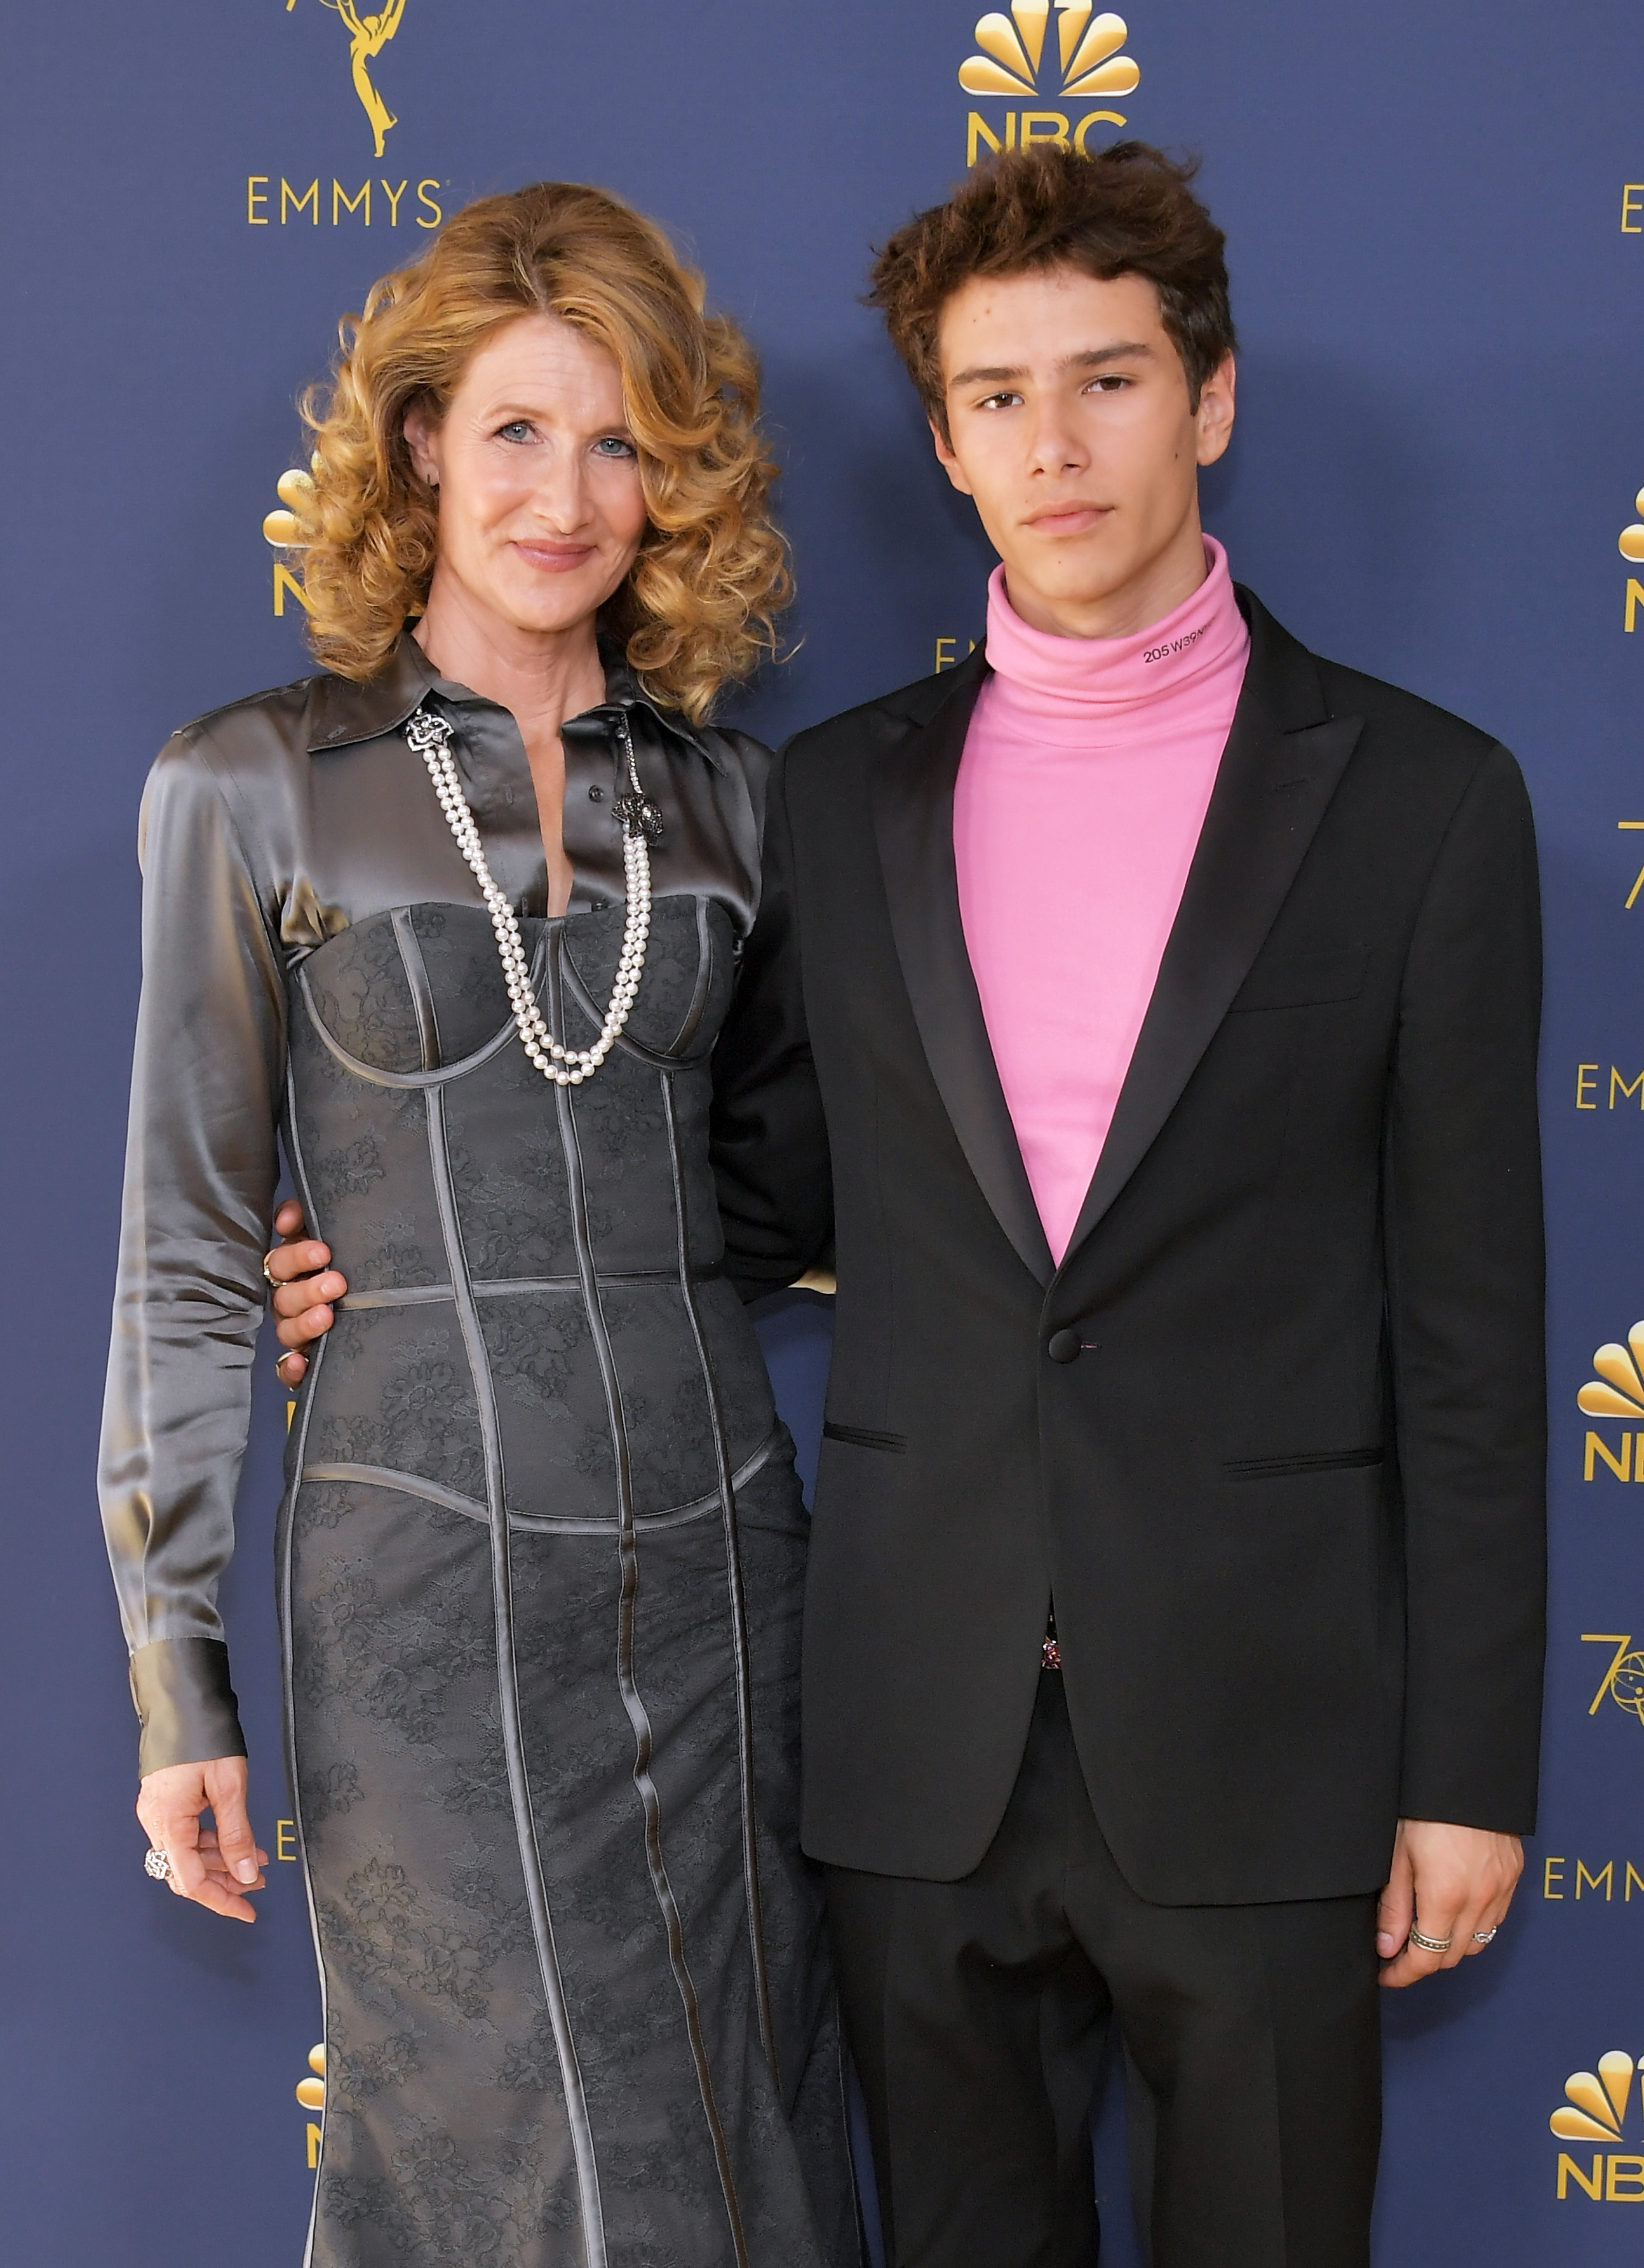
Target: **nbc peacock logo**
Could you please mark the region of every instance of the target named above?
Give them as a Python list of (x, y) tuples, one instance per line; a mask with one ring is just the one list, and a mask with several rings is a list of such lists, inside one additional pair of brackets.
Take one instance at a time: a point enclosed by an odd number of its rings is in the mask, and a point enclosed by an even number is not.
[(314, 2122), (314, 2116), (324, 2112), (326, 2050), (322, 2043), (311, 2049), (308, 2058), (309, 2072), (297, 2083), (294, 2092), (297, 2102), (309, 2117), (305, 2126), (306, 2150), (308, 2167), (312, 2171), (317, 2163), (322, 2128)]
[(1080, 107), (1130, 95), (1140, 83), (1140, 67), (1122, 51), (1129, 37), (1127, 24), (1115, 13), (1093, 14), (1091, 1), (1013, 0), (1009, 12), (985, 14), (974, 27), (977, 49), (959, 68), (959, 85), (969, 94), (1028, 106), (1052, 92), (1068, 109), (1013, 107), (992, 120), (973, 108), (967, 121), (967, 165), (974, 165), (984, 147), (994, 151), (1043, 144), (1086, 151), (1092, 130), (1102, 123), (1122, 129), (1127, 119), (1114, 108)]
[[(1621, 1423), (1626, 1429), (1616, 1438), (1589, 1428), (1584, 1436), (1583, 1479), (1591, 1483), (1602, 1469), (1621, 1482), (1644, 1483), (1644, 1319), (1632, 1325), (1626, 1344), (1609, 1342), (1596, 1348), (1592, 1363), (1595, 1376), (1581, 1388), (1576, 1397), (1578, 1410), (1587, 1418)], [(1627, 1094), (1644, 1087), (1643, 1071), (1631, 1088), (1612, 1073), (1612, 1085), (1619, 1083)]]
[[(1634, 2070), (1644, 2071), (1644, 2058), (1636, 2064), (1629, 2052), (1616, 2049), (1599, 2057), (1596, 2071), (1577, 2071), (1565, 2082), (1565, 2102), (1553, 2110), (1548, 2124), (1559, 2141), (1581, 2146), (1559, 2151), (1555, 2191), (1559, 2201), (1570, 2201), (1581, 2194), (1593, 2202), (1644, 2202), (1644, 2154), (1616, 2148), (1641, 2121), (1632, 2115)], [(1641, 2081), (1638, 2099), (1644, 2105), (1644, 2085)]]
[[(1633, 511), (1640, 517), (1622, 528), (1618, 539), (1618, 549), (1623, 559), (1632, 566), (1644, 565), (1644, 489), (1640, 489), (1633, 501)], [(1625, 597), (1624, 628), (1627, 633), (1634, 632), (1638, 608), (1644, 601), (1644, 585), (1636, 575), (1629, 574), (1626, 579)]]
[[(312, 473), (296, 467), (283, 473), (275, 485), (280, 505), (267, 514), (262, 523), (262, 535), (277, 554), (293, 555), (306, 548), (301, 530), (300, 513), (315, 491)], [(293, 597), (305, 610), (310, 606), (300, 578), (287, 557), (276, 556), (273, 572), (273, 613), (283, 616), (286, 596)]]

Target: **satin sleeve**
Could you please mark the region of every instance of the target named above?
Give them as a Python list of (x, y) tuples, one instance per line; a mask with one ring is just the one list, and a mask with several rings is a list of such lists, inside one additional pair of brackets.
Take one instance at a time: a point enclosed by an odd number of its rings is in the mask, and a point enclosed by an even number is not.
[(278, 1177), (277, 1130), (287, 1050), (280, 956), (231, 800), (233, 784), (214, 767), (203, 735), (177, 735), (157, 759), (144, 793), (138, 840), (143, 876), (143, 973), (127, 1144), (121, 1248), (100, 1449), (100, 1490), (105, 1532), (131, 1660), (131, 1689), (141, 1726), (140, 1771), (245, 1752), (217, 1594), (233, 1548), (233, 1507), (248, 1429), (252, 1366), (267, 1296), (262, 1270)]
[(785, 1286), (829, 1259), (833, 1233), (832, 1187), (827, 1130), (807, 1023), (794, 866), (785, 799), (784, 757), (777, 757), (763, 797), (760, 904), (743, 951), (735, 994), (713, 1055), (712, 1158), (726, 1247), (724, 1270), (746, 1302)]

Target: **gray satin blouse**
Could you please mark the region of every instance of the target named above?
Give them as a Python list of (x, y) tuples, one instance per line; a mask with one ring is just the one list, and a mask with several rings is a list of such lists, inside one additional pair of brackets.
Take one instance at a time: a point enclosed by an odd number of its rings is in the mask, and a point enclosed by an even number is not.
[[(439, 677), (410, 636), (367, 685), (319, 675), (214, 712), (173, 735), (151, 772), (141, 818), (144, 980), (136, 1045), (121, 1252), (100, 1465), (104, 1524), (129, 1644), (143, 1769), (244, 1752), (216, 1591), (232, 1550), (234, 1500), (247, 1432), (252, 1365), (267, 1298), (261, 1262), (269, 1242), (286, 1090), (286, 983), (293, 965), (364, 917), (420, 902), (482, 902), (420, 762), (398, 729), (424, 697), (453, 715), (465, 784), (495, 879), (525, 916), (545, 913), (546, 875), (533, 784), (519, 729), (509, 712)], [(564, 841), (575, 871), (572, 911), (622, 900), (617, 711), (627, 711), (644, 786), (665, 821), (652, 861), (654, 894), (703, 894), (723, 904), (743, 946), (759, 913), (768, 751), (742, 735), (691, 726), (648, 703), (621, 666), (609, 672), (606, 704), (567, 724)], [(714, 1060), (717, 1114), (721, 1055), (753, 1099), (728, 1140), (753, 1256), (740, 1272), (745, 1292), (792, 1279), (826, 1236), (826, 1163), (808, 1100), (801, 1110), (812, 1138), (789, 1146), (790, 1189), (760, 1186), (772, 1114), (755, 1094), (769, 1067), (805, 1057), (795, 956), (780, 946), (785, 914), (766, 920), (738, 983), (746, 1042), (726, 1029)]]

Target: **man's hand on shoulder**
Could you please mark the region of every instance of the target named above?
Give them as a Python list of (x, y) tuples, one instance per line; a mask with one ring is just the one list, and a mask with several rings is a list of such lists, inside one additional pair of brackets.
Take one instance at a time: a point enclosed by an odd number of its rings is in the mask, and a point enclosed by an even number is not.
[(1485, 1949), (1508, 1912), (1523, 1864), (1522, 1843), (1516, 1837), (1442, 1822), (1406, 1819), (1398, 1822), (1390, 1877), (1381, 1898), (1377, 1919), (1377, 1950), (1382, 1962), (1381, 1984), (1399, 1989)]

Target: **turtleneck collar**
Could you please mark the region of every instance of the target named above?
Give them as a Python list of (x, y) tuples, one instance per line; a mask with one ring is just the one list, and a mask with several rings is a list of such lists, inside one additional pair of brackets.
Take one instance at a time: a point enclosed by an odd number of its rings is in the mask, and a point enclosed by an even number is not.
[(994, 571), (988, 585), (986, 658), (1014, 711), (1046, 719), (1090, 722), (1093, 713), (1114, 717), (1191, 690), (1198, 693), (1235, 670), (1242, 675), (1249, 648), (1249, 631), (1235, 595), (1223, 547), (1206, 535), (1207, 578), (1182, 605), (1138, 635), (1117, 638), (1085, 638), (1045, 633), (1027, 624), (1009, 604), (1002, 565)]

